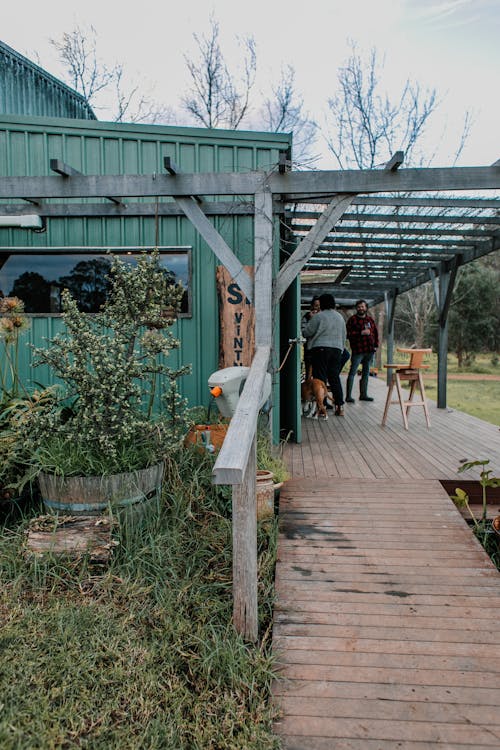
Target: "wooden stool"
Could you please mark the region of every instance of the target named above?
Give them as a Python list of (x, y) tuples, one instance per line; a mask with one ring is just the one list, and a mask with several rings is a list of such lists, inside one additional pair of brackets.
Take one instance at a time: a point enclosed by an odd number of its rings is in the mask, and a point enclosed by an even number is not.
[[(388, 411), (390, 404), (395, 404), (399, 403), (403, 419), (405, 429), (408, 430), (408, 411), (410, 407), (417, 406), (422, 406), (424, 410), (427, 426), (430, 427), (430, 418), (425, 393), (424, 385), (421, 371), (430, 366), (423, 364), (423, 359), (425, 355), (432, 352), (432, 349), (413, 349), (397, 348), (398, 352), (411, 355), (408, 363), (401, 363), (385, 364), (384, 368), (394, 370), (389, 384), (386, 402), (381, 426), (385, 426), (387, 418)], [(402, 380), (408, 382), (410, 387), (409, 399), (405, 401), (403, 395), (401, 383)], [(418, 385), (421, 400), (417, 401), (412, 400)], [(394, 387), (396, 385), (398, 400), (391, 400)]]

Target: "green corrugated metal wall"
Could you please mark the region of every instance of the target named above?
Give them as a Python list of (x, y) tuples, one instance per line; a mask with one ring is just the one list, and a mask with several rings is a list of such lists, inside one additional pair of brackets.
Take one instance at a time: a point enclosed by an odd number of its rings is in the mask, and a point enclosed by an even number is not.
[(0, 114), (28, 115), (54, 117), (68, 117), (95, 120), (95, 115), (84, 97), (8, 46), (0, 40)]
[[(279, 160), (279, 152), (290, 148), (292, 138), (286, 135), (184, 128), (114, 124), (58, 119), (0, 117), (0, 175), (50, 175), (49, 160), (56, 157), (85, 174), (140, 174), (163, 173), (163, 156), (170, 156), (183, 172), (225, 172), (275, 168)], [(174, 353), (173, 367), (180, 363), (192, 363), (193, 373), (182, 379), (182, 390), (191, 405), (208, 403), (207, 377), (218, 367), (218, 306), (215, 283), (216, 257), (185, 217), (160, 217), (159, 222), (158, 245), (192, 245), (192, 318), (179, 319), (175, 330), (182, 343), (180, 353)], [(47, 233), (38, 234), (22, 229), (0, 229), (0, 252), (24, 246), (47, 248), (58, 246), (154, 246), (156, 233), (154, 214), (150, 217), (110, 218), (47, 218)], [(215, 218), (215, 226), (243, 263), (251, 263), (253, 256), (253, 216), (225, 216)], [(28, 341), (39, 346), (60, 328), (60, 317), (33, 317)], [(49, 373), (38, 367), (34, 374), (35, 379), (45, 384), (49, 381)], [(24, 349), (23, 370), (26, 375), (30, 371), (28, 350)], [(279, 431), (279, 408), (272, 414), (276, 435)], [(278, 231), (277, 227), (275, 260), (278, 264)], [(274, 403), (278, 405), (278, 393), (276, 389)]]

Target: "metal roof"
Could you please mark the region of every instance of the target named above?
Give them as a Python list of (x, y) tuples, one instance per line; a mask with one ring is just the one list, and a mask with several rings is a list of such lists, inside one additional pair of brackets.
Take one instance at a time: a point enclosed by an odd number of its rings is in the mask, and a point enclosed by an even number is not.
[[(373, 304), (383, 301), (387, 294), (400, 294), (436, 277), (443, 265), (463, 265), (500, 248), (500, 192), (495, 190), (495, 197), (464, 196), (463, 192), (450, 192), (430, 195), (414, 194), (402, 196), (377, 194), (357, 196), (339, 220), (310, 257), (302, 273), (302, 303), (309, 303), (311, 297), (326, 291), (332, 292), (340, 305), (352, 305), (355, 300), (361, 297)], [(298, 202), (287, 206), (284, 220), (292, 246), (297, 244), (313, 229), (327, 203), (304, 204)]]
[(19, 53), (0, 40), (0, 113), (9, 114), (77, 118), (96, 120), (95, 115), (87, 101), (83, 96)]

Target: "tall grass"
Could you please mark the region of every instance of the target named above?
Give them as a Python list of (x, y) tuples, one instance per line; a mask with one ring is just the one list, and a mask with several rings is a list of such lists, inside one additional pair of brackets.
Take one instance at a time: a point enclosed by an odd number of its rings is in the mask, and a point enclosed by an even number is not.
[(276, 714), (268, 696), (274, 669), (270, 643), (276, 525), (272, 520), (259, 526), (259, 613), (261, 640), (256, 646), (245, 644), (232, 628), (231, 531), (229, 493), (210, 484), (211, 458), (181, 450), (168, 461), (168, 484), (160, 504), (138, 519), (124, 518), (120, 525), (117, 552), (106, 570), (56, 559), (25, 559), (21, 553), (27, 520), (2, 532), (0, 539), (0, 611), (2, 655), (0, 662), (0, 745), (4, 750), (57, 748), (197, 750), (232, 748), (263, 750), (280, 746), (270, 727)]

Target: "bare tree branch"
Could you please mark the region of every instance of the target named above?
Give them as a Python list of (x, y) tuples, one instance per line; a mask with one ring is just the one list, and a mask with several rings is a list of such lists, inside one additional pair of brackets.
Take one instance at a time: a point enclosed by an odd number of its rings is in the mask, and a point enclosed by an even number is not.
[[(160, 106), (145, 93), (142, 84), (128, 84), (129, 88), (125, 85), (125, 68), (120, 62), (110, 67), (100, 60), (97, 51), (97, 31), (92, 25), (87, 30), (77, 26), (72, 32), (64, 33), (61, 40), (49, 40), (58, 53), (60, 60), (65, 68), (69, 85), (85, 97), (90, 106), (97, 110), (104, 109), (111, 111), (110, 119), (119, 122), (168, 122), (174, 119), (171, 108)], [(101, 105), (105, 97), (106, 105)]]
[(182, 99), (182, 105), (197, 123), (210, 128), (219, 127), (238, 128), (249, 111), (250, 93), (255, 82), (256, 66), (256, 56), (255, 43), (252, 37), (245, 37), (239, 41), (243, 51), (243, 72), (239, 78), (231, 72), (225, 60), (219, 41), (219, 25), (212, 14), (210, 18), (210, 30), (208, 36), (193, 34), (198, 50), (198, 59), (193, 59), (185, 55), (186, 64), (191, 77), (192, 88), (189, 94)]
[(317, 128), (316, 124), (304, 111), (304, 100), (297, 92), (295, 86), (295, 70), (290, 64), (281, 70), (281, 76), (279, 82), (272, 87), (271, 96), (265, 99), (261, 112), (261, 118), (264, 129), (273, 132), (293, 132), (294, 144), (294, 160), (295, 166), (309, 168), (315, 164), (319, 157), (313, 153)]
[(84, 96), (90, 106), (94, 105), (96, 94), (110, 85), (115, 77), (115, 68), (110, 69), (103, 63), (98, 60), (97, 53), (97, 33), (93, 25), (86, 31), (77, 26), (74, 30), (63, 34), (62, 40), (51, 39), (50, 43), (58, 51), (60, 60), (67, 71), (72, 87)]
[(373, 168), (387, 162), (389, 156), (399, 150), (405, 151), (407, 164), (414, 155), (415, 146), (425, 129), (428, 120), (436, 108), (436, 91), (432, 90), (423, 93), (418, 84), (407, 81), (398, 97), (393, 101), (381, 88), (379, 76), (384, 67), (384, 60), (379, 60), (377, 51), (372, 49), (366, 63), (357, 51), (356, 44), (351, 44), (351, 54), (344, 67), (340, 68), (338, 76), (339, 91), (327, 101), (330, 113), (327, 144), (340, 169), (357, 167), (362, 169)]

